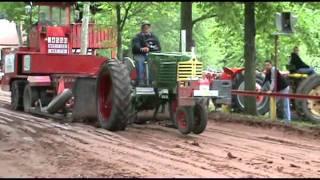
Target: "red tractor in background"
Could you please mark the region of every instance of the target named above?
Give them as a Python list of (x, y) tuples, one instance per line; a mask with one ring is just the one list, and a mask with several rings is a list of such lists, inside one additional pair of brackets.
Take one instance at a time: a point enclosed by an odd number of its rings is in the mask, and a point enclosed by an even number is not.
[[(320, 78), (319, 74), (309, 75), (301, 73), (297, 73), (281, 72), (286, 78), (290, 84), (290, 88), (292, 93), (320, 96)], [(291, 99), (291, 107), (301, 119), (305, 118), (306, 119), (311, 120), (315, 122), (320, 122), (320, 103), (318, 100), (306, 99)], [(244, 68), (228, 68), (224, 67), (223, 72), (219, 73), (213, 73), (207, 72), (207, 78), (214, 82), (213, 79), (228, 80), (232, 80), (232, 89), (237, 90), (244, 90)], [(269, 111), (269, 97), (261, 96), (257, 96), (256, 100), (257, 104), (257, 108), (258, 114), (263, 115)], [(231, 108), (236, 112), (243, 112), (244, 110), (243, 96), (236, 95), (232, 95), (232, 99)], [(264, 72), (260, 72), (256, 71), (256, 89), (258, 90), (262, 88), (266, 90), (269, 89), (270, 84), (266, 83), (263, 88), (262, 85), (264, 78)], [(283, 113), (281, 108), (277, 108), (277, 114), (278, 118), (282, 118)], [(294, 71), (290, 65), (286, 65), (288, 70)], [(214, 98), (212, 102), (217, 102)]]
[[(206, 75), (209, 80), (213, 83), (214, 83), (214, 79), (218, 80), (231, 80), (232, 82), (232, 89), (239, 90), (244, 90), (244, 68), (230, 68), (224, 67), (222, 72), (218, 73), (213, 73), (207, 72)], [(269, 111), (269, 98), (267, 97), (261, 96), (257, 96), (256, 99), (257, 106), (257, 110), (258, 114), (263, 115)], [(230, 100), (231, 104), (231, 107), (234, 112), (243, 112), (244, 110), (244, 100), (243, 96), (233, 95), (232, 94), (232, 99)], [(265, 84), (262, 88), (262, 84), (264, 80), (264, 74), (260, 72), (256, 71), (256, 90), (258, 90), (263, 89), (261, 88), (268, 89), (270, 84), (266, 83)], [(221, 100), (213, 99), (213, 103), (216, 105), (220, 105), (219, 101)]]

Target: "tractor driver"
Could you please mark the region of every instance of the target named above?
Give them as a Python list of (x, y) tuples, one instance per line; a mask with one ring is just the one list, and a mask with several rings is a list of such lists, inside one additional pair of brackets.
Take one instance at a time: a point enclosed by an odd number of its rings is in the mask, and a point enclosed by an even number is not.
[(46, 13), (42, 12), (40, 12), (39, 15), (39, 19), (37, 23), (37, 25), (52, 26), (53, 26), (53, 23), (47, 19), (47, 17)]
[(135, 60), (137, 72), (137, 78), (138, 86), (144, 86), (145, 84), (145, 64), (144, 64), (148, 59), (148, 53), (151, 52), (160, 52), (161, 48), (159, 40), (151, 31), (151, 25), (150, 23), (145, 21), (141, 25), (141, 32), (136, 35), (132, 40), (132, 49), (133, 59)]
[(294, 66), (294, 67), (296, 71), (296, 72), (301, 73), (307, 74), (311, 75), (316, 73), (315, 72), (314, 69), (309, 66), (305, 63), (303, 62), (299, 55), (299, 48), (296, 46), (295, 46), (292, 53), (291, 54), (291, 58), (289, 64), (293, 66)]

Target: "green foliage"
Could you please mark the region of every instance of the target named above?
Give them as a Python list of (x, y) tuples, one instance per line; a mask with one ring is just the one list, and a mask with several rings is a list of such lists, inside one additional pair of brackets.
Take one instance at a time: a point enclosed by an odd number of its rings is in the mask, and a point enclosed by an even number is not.
[[(193, 20), (198, 21), (194, 24), (193, 31), (193, 35), (196, 42), (196, 52), (207, 67), (216, 68), (220, 68), (224, 66), (237, 67), (244, 65), (244, 14), (244, 7), (243, 3), (237, 2), (193, 2)], [(318, 3), (273, 2), (256, 2), (256, 48), (257, 68), (261, 70), (264, 60), (274, 58), (274, 37), (272, 33), (276, 32), (275, 23), (275, 12), (289, 11), (293, 12), (298, 18), (296, 29), (296, 33), (288, 37), (284, 36), (280, 36), (279, 65), (284, 71), (285, 66), (288, 62), (289, 55), (295, 45), (299, 45), (301, 50), (301, 55), (304, 60), (311, 65), (317, 64), (319, 53), (318, 47), (320, 42), (319, 38), (320, 26), (318, 26), (320, 20), (319, 7)], [(141, 20), (146, 19), (152, 22), (153, 31), (159, 37), (164, 51), (178, 51), (180, 38), (180, 3), (174, 2), (157, 2), (146, 5), (146, 2), (133, 2), (131, 14), (123, 30), (123, 45), (124, 49), (130, 49), (130, 42), (133, 36), (139, 32), (140, 28), (139, 24)], [(110, 3), (101, 3), (101, 6), (105, 11), (96, 15), (97, 19), (100, 24), (114, 24), (115, 16), (114, 9)], [(144, 7), (142, 12), (138, 14), (132, 13), (140, 7)], [(201, 19), (201, 21), (196, 20)]]
[[(319, 58), (319, 52), (318, 48), (319, 44), (319, 14), (316, 8), (320, 5), (316, 3), (299, 3), (281, 2), (277, 3), (273, 2), (260, 2), (256, 4), (256, 46), (257, 68), (261, 69), (264, 60), (273, 58), (274, 54), (274, 37), (272, 33), (276, 32), (275, 23), (275, 13), (278, 12), (290, 11), (298, 17), (298, 22), (296, 26), (296, 33), (289, 36), (280, 36), (279, 61), (279, 66), (285, 71), (285, 66), (288, 62), (289, 56), (294, 46), (298, 45), (301, 50), (301, 55), (305, 62), (313, 66), (320, 63)], [(218, 54), (213, 55), (211, 51), (207, 52), (201, 51), (213, 59), (218, 56), (219, 57), (224, 56), (213, 65), (221, 66), (243, 66), (243, 60), (243, 5), (240, 3), (229, 3), (216, 2), (214, 3), (199, 3), (198, 8), (215, 10), (217, 15), (214, 19), (216, 24), (205, 21), (203, 22), (205, 30), (205, 32), (210, 32), (211, 36), (207, 40), (213, 41), (215, 45), (219, 47), (217, 50)], [(199, 39), (196, 39), (198, 44)]]
[(17, 22), (22, 21), (25, 19), (26, 19), (25, 9), (25, 5), (27, 5), (23, 2), (1, 2), (0, 5), (0, 11), (3, 15), (4, 13), (5, 18), (9, 20), (9, 21), (13, 21)]
[[(200, 58), (206, 66), (213, 68), (220, 68), (224, 66), (235, 67), (243, 66), (244, 40), (244, 7), (243, 3), (237, 2), (193, 2), (193, 34), (196, 44), (196, 51)], [(295, 34), (288, 36), (280, 36), (279, 63), (280, 67), (284, 70), (293, 47), (297, 45), (300, 46), (301, 56), (304, 61), (312, 66), (320, 64), (320, 53), (319, 49), (320, 39), (320, 14), (319, 12), (320, 4), (315, 2), (256, 2), (256, 50), (257, 64), (261, 70), (264, 60), (273, 58), (274, 54), (274, 36), (271, 34), (276, 31), (275, 24), (275, 12), (291, 11), (298, 17)], [(178, 51), (180, 38), (180, 2), (91, 2), (97, 7), (102, 10), (96, 13), (93, 17), (97, 23), (103, 27), (116, 25), (116, 16), (115, 5), (120, 3), (122, 21), (126, 13), (126, 9), (130, 6), (122, 31), (123, 49), (131, 50), (131, 40), (140, 30), (140, 24), (142, 20), (147, 20), (151, 22), (153, 31), (160, 39), (163, 51)], [(5, 14), (7, 19), (15, 22), (24, 21), (27, 25), (29, 18), (25, 11), (25, 2), (0, 2), (0, 14)], [(36, 14), (36, 7), (34, 7), (34, 14)], [(33, 16), (34, 22), (37, 16)]]
[[(129, 3), (132, 3), (130, 11), (128, 12), (127, 21), (126, 21), (122, 31), (123, 49), (131, 49), (131, 40), (140, 30), (140, 23), (144, 20), (149, 20), (152, 24), (153, 31), (159, 38), (164, 51), (178, 51), (179, 47), (179, 33), (180, 15), (179, 11), (171, 11), (179, 8), (179, 4), (173, 2), (171, 3), (166, 3), (165, 7), (162, 2), (126, 2), (121, 4), (122, 9), (121, 14), (122, 18), (125, 14), (125, 9)], [(114, 4), (109, 2), (101, 3), (100, 7), (104, 11), (95, 15), (95, 19), (98, 24), (102, 26), (108, 26), (113, 25), (114, 27), (116, 23), (115, 18), (115, 11)]]

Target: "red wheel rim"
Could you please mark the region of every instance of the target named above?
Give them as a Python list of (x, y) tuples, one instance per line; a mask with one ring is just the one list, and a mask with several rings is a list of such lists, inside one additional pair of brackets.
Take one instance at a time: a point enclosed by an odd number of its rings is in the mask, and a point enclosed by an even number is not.
[(112, 82), (109, 74), (105, 74), (100, 78), (99, 83), (99, 99), (98, 97), (99, 105), (99, 109), (103, 117), (104, 121), (108, 121), (109, 118), (111, 114), (112, 109), (111, 92)]
[[(256, 102), (257, 106), (261, 106), (261, 103), (262, 105), (265, 101), (267, 97), (263, 96), (256, 96)], [(238, 102), (239, 102), (242, 107), (244, 107), (243, 98), (243, 96), (241, 96), (237, 95)], [(238, 90), (244, 90), (244, 82), (242, 82), (238, 88)], [(256, 83), (256, 91), (260, 90), (263, 88), (259, 85), (261, 84)]]
[(177, 120), (179, 127), (184, 129), (185, 128), (187, 127), (187, 118), (186, 120), (187, 116), (185, 113), (186, 112), (180, 111), (177, 113)]

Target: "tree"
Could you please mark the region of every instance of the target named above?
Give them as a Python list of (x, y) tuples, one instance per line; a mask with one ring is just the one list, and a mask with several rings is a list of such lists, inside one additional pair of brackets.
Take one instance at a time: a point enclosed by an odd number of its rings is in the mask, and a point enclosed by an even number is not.
[[(123, 40), (123, 32), (125, 27), (128, 22), (129, 19), (137, 18), (139, 15), (143, 14), (150, 5), (154, 4), (155, 3), (147, 2), (105, 2), (107, 3), (102, 3), (99, 7), (102, 11), (98, 13), (96, 17), (98, 21), (98, 23), (108, 25), (114, 25), (116, 26), (117, 36), (117, 56), (120, 60), (122, 58)], [(110, 14), (110, 10), (112, 12), (111, 17), (109, 15), (109, 21), (107, 22), (100, 22), (102, 21), (106, 21), (106, 17), (105, 14)], [(113, 19), (117, 20), (114, 23)]]
[[(223, 66), (234, 67), (244, 67), (244, 39), (244, 7), (243, 3), (237, 2), (192, 2), (192, 27), (193, 31), (192, 36), (193, 40), (197, 43), (197, 54), (201, 59), (205, 66), (211, 66), (218, 70)], [(281, 44), (279, 58), (279, 68), (284, 69), (293, 46), (297, 45), (301, 46), (301, 55), (307, 63), (313, 62), (318, 65), (317, 58), (320, 62), (320, 52), (317, 47), (320, 42), (320, 26), (316, 25), (320, 23), (320, 16), (317, 3), (275, 2), (260, 2), (255, 4), (256, 38), (256, 62), (257, 66), (262, 65), (264, 60), (272, 58), (273, 48), (273, 38), (271, 34), (275, 31), (274, 18), (276, 12), (290, 11), (298, 16), (297, 31), (293, 36), (281, 38)], [(157, 2), (153, 3), (141, 2), (133, 2), (131, 8), (128, 13), (129, 15), (121, 32), (121, 44), (122, 49), (129, 49), (131, 44), (131, 39), (140, 29), (139, 23), (144, 19), (149, 20), (152, 24), (152, 29), (159, 38), (164, 51), (179, 51), (179, 44), (181, 25), (181, 2)], [(115, 6), (110, 6), (115, 3), (105, 2), (101, 2), (99, 6), (104, 6), (103, 11), (97, 13), (98, 20), (99, 24), (107, 25), (112, 25), (116, 28), (116, 11)], [(123, 19), (125, 14), (124, 4), (121, 2), (121, 19)], [(125, 5), (128, 8), (128, 1)], [(139, 8), (144, 10), (139, 12)], [(136, 10), (139, 13), (135, 14)]]
[(79, 52), (83, 55), (85, 55), (87, 54), (88, 40), (88, 32), (90, 16), (90, 2), (86, 2), (84, 3), (83, 16), (82, 24), (81, 39), (81, 52)]
[(193, 37), (193, 29), (195, 25), (196, 24), (207, 19), (215, 17), (217, 15), (211, 11), (206, 11), (198, 17), (193, 19), (193, 5), (192, 7), (193, 2), (181, 2), (180, 9), (181, 26), (181, 30), (186, 30), (186, 51), (191, 51), (191, 47), (195, 45), (194, 42), (195, 44)]
[[(244, 31), (245, 33), (244, 38), (245, 44), (244, 48), (245, 66), (245, 73), (244, 77), (245, 83), (245, 90), (250, 91), (255, 91), (255, 82), (256, 84), (255, 75), (256, 64), (255, 55), (255, 37), (256, 33), (255, 24), (255, 7), (254, 2), (246, 2), (245, 5), (245, 16), (244, 25), (245, 23)], [(252, 96), (247, 96), (249, 97), (244, 97), (245, 112), (252, 115), (256, 115), (257, 114), (256, 107), (256, 98)]]
[(25, 12), (25, 5), (27, 5), (23, 2), (1, 2), (0, 5), (1, 12), (2, 12), (4, 16), (3, 17), (10, 21), (14, 21), (16, 25), (16, 27), (19, 43), (20, 47), (23, 44), (22, 37), (21, 23), (24, 22), (25, 28), (28, 27), (28, 21), (27, 23), (28, 17)]
[[(192, 2), (184, 1), (186, 2), (181, 2), (181, 16), (180, 14), (181, 20), (181, 30), (186, 30), (186, 51), (191, 51), (192, 43), (193, 39), (192, 38)], [(182, 44), (181, 47), (182, 49)]]

